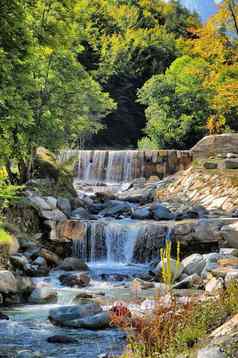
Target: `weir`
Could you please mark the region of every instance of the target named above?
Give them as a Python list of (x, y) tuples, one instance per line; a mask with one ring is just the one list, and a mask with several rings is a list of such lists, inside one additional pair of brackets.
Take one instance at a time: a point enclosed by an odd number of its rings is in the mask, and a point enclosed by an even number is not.
[(151, 176), (158, 176), (160, 179), (167, 175), (172, 174), (179, 170), (184, 170), (190, 166), (192, 159), (192, 153), (189, 151), (165, 150), (66, 150), (61, 152), (58, 158), (61, 162), (73, 157), (75, 160), (75, 176), (77, 181), (93, 185), (102, 184), (125, 183), (141, 177), (149, 178)]

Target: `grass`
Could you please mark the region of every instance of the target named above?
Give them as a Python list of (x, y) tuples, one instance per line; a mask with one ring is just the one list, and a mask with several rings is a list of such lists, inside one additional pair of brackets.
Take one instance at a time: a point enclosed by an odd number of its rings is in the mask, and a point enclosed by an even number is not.
[(233, 281), (226, 290), (220, 293), (216, 300), (212, 299), (202, 302), (192, 302), (182, 305), (177, 303), (176, 298), (172, 296), (172, 301), (170, 305), (166, 307), (158, 304), (156, 310), (152, 313), (142, 318), (132, 320), (121, 326), (129, 332), (129, 342), (127, 351), (122, 358), (175, 358), (180, 354), (184, 354), (190, 358), (198, 348), (207, 341), (207, 336), (215, 329), (221, 325), (229, 318), (238, 312), (238, 282)]

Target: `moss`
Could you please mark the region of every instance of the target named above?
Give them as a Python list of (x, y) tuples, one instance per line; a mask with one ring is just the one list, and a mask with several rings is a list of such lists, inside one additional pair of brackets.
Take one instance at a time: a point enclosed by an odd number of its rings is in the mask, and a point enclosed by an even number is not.
[(73, 157), (63, 162), (58, 161), (55, 155), (45, 148), (41, 147), (37, 149), (34, 161), (34, 166), (35, 170), (34, 174), (34, 178), (39, 178), (44, 180), (38, 182), (36, 186), (40, 193), (40, 194), (45, 195), (61, 196), (69, 198), (76, 197), (76, 192), (73, 185), (73, 168), (75, 160)]
[(0, 244), (6, 244), (10, 245), (12, 241), (12, 236), (2, 228), (0, 226)]

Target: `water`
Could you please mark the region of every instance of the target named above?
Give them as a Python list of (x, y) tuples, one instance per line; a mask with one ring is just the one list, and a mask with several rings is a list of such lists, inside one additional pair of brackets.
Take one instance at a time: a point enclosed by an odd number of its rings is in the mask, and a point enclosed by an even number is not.
[[(127, 282), (140, 273), (145, 271), (146, 267), (142, 265), (135, 265), (130, 266), (121, 264), (116, 264), (108, 267), (107, 262), (103, 264), (90, 264), (90, 275), (92, 278), (90, 284), (87, 288), (68, 288), (64, 287), (60, 284), (59, 277), (64, 271), (54, 271), (47, 277), (34, 278), (35, 284), (50, 284), (56, 289), (58, 299), (57, 304), (43, 305), (27, 305), (6, 309), (3, 311), (10, 316), (10, 321), (0, 321), (0, 357), (9, 358), (15, 358), (16, 352), (24, 349), (42, 352), (43, 357), (52, 358), (62, 358), (66, 357), (73, 358), (83, 357), (92, 358), (96, 358), (99, 354), (106, 353), (117, 355), (121, 354), (126, 344), (125, 336), (124, 332), (114, 328), (98, 331), (93, 331), (81, 329), (67, 329), (53, 326), (48, 320), (48, 314), (50, 309), (62, 305), (71, 305), (80, 302), (75, 300), (80, 293), (84, 292), (95, 294), (102, 302), (102, 307), (109, 307), (116, 300), (131, 301), (131, 291), (127, 288), (122, 287), (123, 282), (116, 279), (116, 275), (125, 276), (124, 282)], [(47, 342), (47, 338), (54, 335), (62, 335), (69, 336), (78, 340), (78, 343), (65, 345), (55, 344), (51, 344)], [(103, 279), (101, 275), (107, 275), (107, 280)]]
[(101, 220), (84, 223), (87, 225), (87, 233), (83, 240), (73, 240), (73, 255), (91, 263), (102, 262), (106, 262), (110, 265), (116, 263), (120, 263), (122, 264), (134, 262), (134, 256), (135, 246), (144, 236), (146, 232), (155, 232), (156, 228), (162, 224), (154, 222), (141, 221), (131, 220), (133, 219), (109, 220), (101, 219)]
[[(95, 358), (100, 354), (105, 353), (120, 354), (125, 344), (124, 333), (116, 329), (109, 329), (101, 331), (96, 331), (65, 329), (53, 326), (47, 319), (49, 310), (54, 306), (44, 305), (36, 305), (34, 306), (24, 306), (6, 310), (5, 311), (10, 317), (10, 321), (0, 321), (0, 356), (6, 358), (15, 358), (16, 352), (24, 349), (41, 352), (43, 356), (49, 358), (53, 357), (62, 358), (66, 357), (71, 358), (85, 357), (90, 358)], [(62, 335), (69, 336), (78, 340), (78, 343), (65, 345), (55, 344), (51, 344), (47, 342), (47, 338), (54, 335)]]

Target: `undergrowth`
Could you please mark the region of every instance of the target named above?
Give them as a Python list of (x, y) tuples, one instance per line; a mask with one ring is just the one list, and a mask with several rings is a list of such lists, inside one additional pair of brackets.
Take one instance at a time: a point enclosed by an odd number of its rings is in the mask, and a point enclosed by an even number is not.
[(166, 306), (159, 304), (159, 299), (155, 310), (149, 315), (128, 320), (120, 320), (118, 325), (127, 331), (129, 336), (127, 352), (123, 356), (123, 358), (174, 358), (181, 354), (191, 354), (198, 344), (213, 330), (221, 325), (234, 314), (238, 313), (238, 283), (233, 281), (225, 291), (221, 292), (217, 298), (210, 298), (202, 302), (191, 301), (185, 305), (178, 304), (176, 298), (172, 296), (171, 304)]

